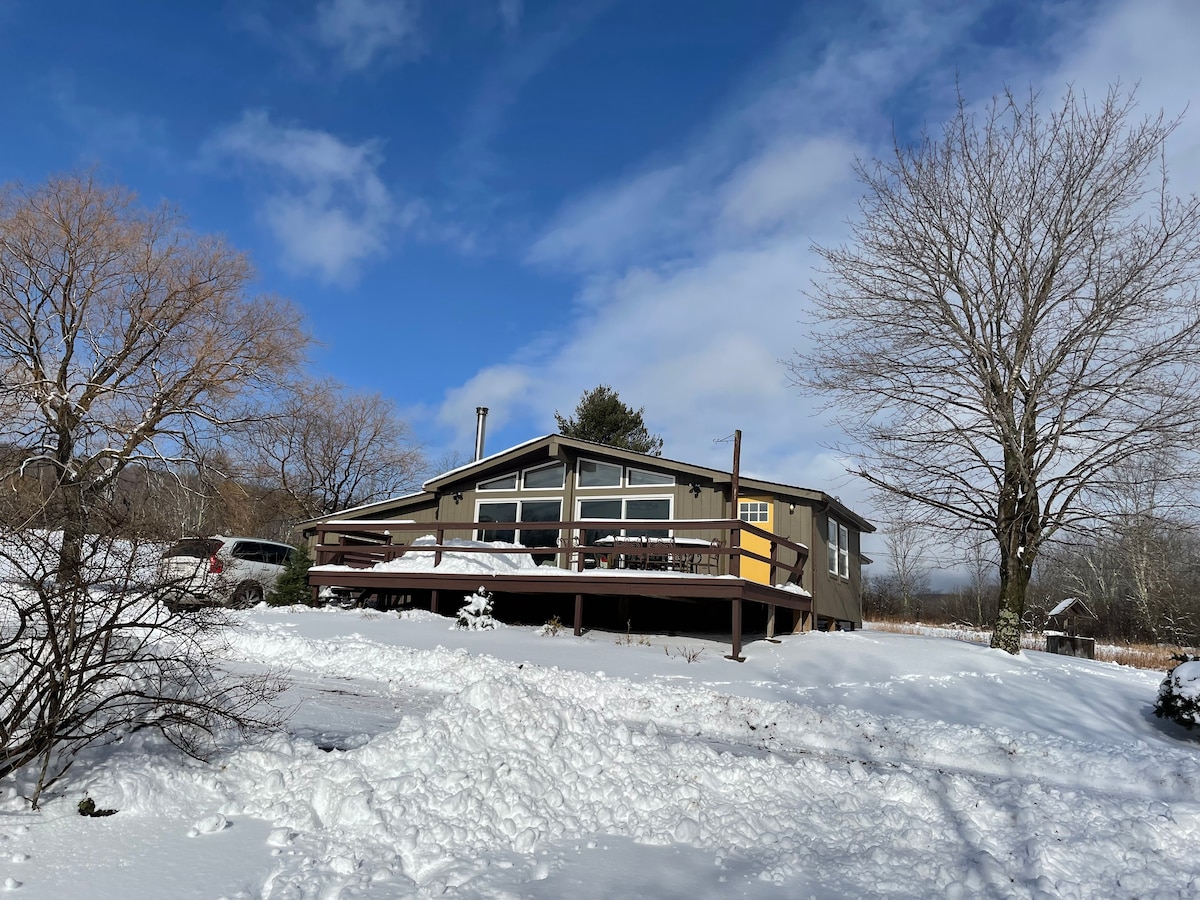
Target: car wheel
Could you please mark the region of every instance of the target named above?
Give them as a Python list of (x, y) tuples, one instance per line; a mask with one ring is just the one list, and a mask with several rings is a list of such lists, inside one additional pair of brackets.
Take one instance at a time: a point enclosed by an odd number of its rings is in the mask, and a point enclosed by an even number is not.
[(235, 589), (230, 602), (231, 608), (244, 609), (256, 605), (264, 599), (264, 594), (262, 586), (254, 582), (244, 582)]

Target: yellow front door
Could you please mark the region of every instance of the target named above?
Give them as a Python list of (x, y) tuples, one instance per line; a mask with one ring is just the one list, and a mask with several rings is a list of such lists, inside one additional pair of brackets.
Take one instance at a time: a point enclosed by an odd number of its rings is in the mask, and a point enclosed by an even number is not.
[[(759, 498), (745, 497), (739, 499), (739, 519), (769, 531), (773, 531), (773, 501), (769, 498)], [(745, 557), (740, 562), (740, 574), (742, 578), (762, 584), (770, 584), (770, 564)], [(741, 547), (746, 550), (770, 558), (770, 540), (742, 530), (741, 537)]]

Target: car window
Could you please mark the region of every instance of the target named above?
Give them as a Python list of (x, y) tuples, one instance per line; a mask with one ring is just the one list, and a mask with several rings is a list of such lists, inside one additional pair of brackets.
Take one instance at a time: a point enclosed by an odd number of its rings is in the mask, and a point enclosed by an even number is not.
[(231, 552), (231, 556), (236, 559), (255, 562), (259, 562), (263, 561), (263, 545), (259, 543), (250, 541), (239, 541), (234, 546)]
[(275, 565), (285, 565), (289, 553), (289, 548), (280, 545), (270, 544), (263, 544), (262, 547), (264, 562)]
[(192, 539), (178, 542), (167, 549), (163, 554), (164, 558), (185, 558), (206, 559), (214, 555), (222, 545), (220, 541), (209, 539)]

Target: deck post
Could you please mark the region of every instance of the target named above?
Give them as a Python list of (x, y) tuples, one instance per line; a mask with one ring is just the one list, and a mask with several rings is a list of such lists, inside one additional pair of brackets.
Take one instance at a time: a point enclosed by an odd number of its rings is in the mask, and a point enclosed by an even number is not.
[(729, 574), (735, 577), (740, 577), (741, 545), (741, 533), (740, 520), (734, 519), (735, 524), (730, 529), (731, 534), (730, 539), (732, 553), (730, 557), (729, 570)]
[(574, 623), (574, 635), (578, 637), (582, 635), (582, 618), (583, 598), (582, 594), (575, 594)]
[[(435, 533), (435, 540), (439, 548), (444, 544), (444, 529), (438, 528)], [(442, 558), (442, 551), (439, 549), (435, 551), (434, 562), (435, 567), (441, 564)]]
[(773, 643), (780, 643), (775, 637), (776, 629), (776, 605), (769, 603), (767, 607), (768, 611), (767, 617), (766, 636), (767, 640)]
[(732, 654), (725, 658), (743, 663), (744, 658), (741, 654), (742, 630), (742, 610), (741, 606), (742, 602), (740, 598), (734, 598), (732, 601)]
[(435, 589), (431, 591), (431, 603), (430, 608), (431, 612), (436, 614), (438, 611), (438, 604), (439, 594), (438, 590)]
[(776, 570), (778, 562), (778, 544), (775, 540), (770, 542), (770, 552), (769, 585), (773, 586), (776, 585)]

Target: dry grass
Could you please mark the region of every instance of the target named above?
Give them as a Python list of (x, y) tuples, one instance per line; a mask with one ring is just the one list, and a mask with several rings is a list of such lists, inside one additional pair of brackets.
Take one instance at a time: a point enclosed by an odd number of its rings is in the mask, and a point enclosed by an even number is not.
[[(1096, 644), (1096, 659), (1142, 669), (1166, 671), (1176, 664), (1171, 655), (1185, 652), (1183, 648), (1144, 644)], [(866, 627), (878, 631), (935, 636), (984, 645), (990, 644), (990, 631), (962, 625), (946, 625), (938, 626), (892, 620), (870, 621)], [(1022, 634), (1022, 648), (1029, 650), (1045, 650), (1045, 636), (1036, 632)]]

